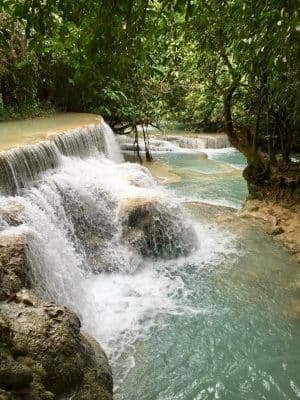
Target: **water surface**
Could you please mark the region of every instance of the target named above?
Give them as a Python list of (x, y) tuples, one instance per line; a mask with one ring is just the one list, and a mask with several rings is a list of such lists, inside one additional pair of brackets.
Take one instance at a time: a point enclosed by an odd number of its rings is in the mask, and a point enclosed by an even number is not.
[(154, 158), (167, 165), (170, 170), (180, 176), (181, 180), (169, 186), (171, 189), (175, 190), (176, 195), (186, 200), (197, 200), (219, 205), (223, 205), (240, 208), (244, 202), (248, 193), (246, 183), (242, 176), (242, 170), (245, 166), (245, 159), (240, 153), (233, 149), (205, 149), (203, 150), (208, 156), (207, 160), (200, 154), (196, 152), (190, 153), (171, 152), (167, 153), (158, 153), (154, 154)]
[[(201, 200), (240, 207), (246, 196), (246, 187), (241, 175), (243, 160), (239, 154), (231, 150), (207, 150), (208, 161), (198, 151), (157, 155), (161, 161), (182, 180), (159, 186), (145, 167), (129, 163), (122, 163), (118, 148), (108, 127), (104, 125), (107, 157), (88, 142), (80, 145), (90, 147), (83, 158), (74, 155), (62, 156), (56, 168), (39, 173), (37, 177), (19, 190), (16, 197), (0, 196), (0, 206), (4, 208), (15, 201), (24, 223), (17, 227), (9, 227), (5, 220), (0, 221), (0, 229), (6, 234), (26, 234), (28, 238), (28, 256), (41, 296), (68, 306), (80, 315), (84, 330), (95, 336), (105, 349), (114, 371), (115, 400), (210, 400), (214, 399), (233, 400), (267, 400), (296, 399), (300, 397), (300, 322), (293, 305), (296, 294), (294, 287), (298, 269), (289, 256), (262, 231), (260, 227), (234, 217), (231, 210), (226, 211), (232, 217), (226, 222), (217, 222), (220, 206), (208, 213), (199, 202), (193, 203), (193, 213), (187, 214), (179, 204), (191, 200)], [(177, 242), (181, 241), (182, 226), (191, 224), (196, 234), (198, 247), (187, 257), (159, 260), (144, 258), (122, 240), (122, 228), (119, 211), (124, 201), (136, 197), (157, 200), (168, 210), (174, 210), (178, 227)], [(166, 224), (160, 228), (169, 233)]]
[(44, 140), (51, 134), (69, 130), (76, 128), (99, 123), (100, 117), (92, 114), (76, 113), (58, 113), (49, 116), (17, 121), (0, 122), (0, 151), (7, 150), (14, 147), (36, 143), (39, 141)]
[[(210, 400), (214, 399), (235, 400), (255, 400), (260, 399), (275, 400), (300, 398), (300, 321), (292, 305), (296, 295), (294, 283), (298, 276), (297, 267), (290, 257), (262, 231), (261, 227), (242, 220), (234, 219), (229, 223), (217, 223), (212, 213), (206, 216), (199, 203), (199, 212), (193, 212), (194, 223), (198, 233), (200, 249), (189, 258), (165, 262), (151, 262), (149, 267), (157, 280), (158, 294), (152, 287), (156, 284), (147, 274), (143, 276), (147, 283), (138, 288), (139, 280), (125, 284), (127, 291), (117, 294), (129, 305), (122, 311), (127, 315), (136, 312), (135, 307), (131, 307), (132, 299), (149, 298), (135, 321), (135, 340), (113, 359), (116, 389), (115, 399), (148, 400)], [(181, 177), (180, 181), (165, 185), (172, 195), (185, 200), (202, 200), (210, 203), (241, 207), (247, 195), (247, 189), (241, 173), (245, 165), (244, 156), (232, 149), (213, 150), (207, 149), (208, 161), (197, 153), (166, 152), (153, 154), (155, 158)], [(121, 337), (126, 342), (130, 329)], [(146, 272), (139, 271), (135, 276)]]

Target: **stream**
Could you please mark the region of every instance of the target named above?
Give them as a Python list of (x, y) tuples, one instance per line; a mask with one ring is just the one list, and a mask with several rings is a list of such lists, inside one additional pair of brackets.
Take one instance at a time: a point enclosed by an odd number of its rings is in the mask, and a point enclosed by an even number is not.
[[(260, 400), (300, 399), (300, 321), (293, 310), (294, 284), (298, 272), (297, 267), (290, 257), (257, 226), (237, 218), (231, 223), (217, 221), (214, 211), (207, 212), (203, 202), (216, 206), (216, 213), (221, 214), (220, 206), (228, 206), (234, 209), (240, 208), (248, 193), (241, 173), (245, 162), (240, 154), (230, 148), (187, 148), (170, 143), (171, 150), (163, 151), (164, 143), (152, 152), (155, 159), (179, 178), (159, 185), (146, 167), (124, 162), (118, 145), (109, 127), (102, 124), (95, 134), (95, 143), (76, 143), (80, 155), (82, 146), (90, 146), (83, 158), (75, 155), (73, 143), (71, 154), (67, 153), (68, 148), (61, 138), (61, 148), (66, 149), (66, 154), (55, 153), (57, 161), (54, 169), (33, 176), (34, 184), (23, 185), (14, 196), (0, 196), (0, 207), (4, 208), (14, 203), (22, 212), (24, 224), (14, 227), (0, 220), (0, 230), (28, 236), (28, 258), (32, 268), (36, 289), (43, 297), (67, 305), (80, 315), (84, 329), (96, 337), (106, 351), (113, 369), (115, 400)], [(124, 204), (137, 199), (146, 199), (159, 207), (161, 214), (155, 217), (170, 248), (176, 249), (178, 257), (157, 257), (145, 256), (124, 239), (124, 223), (121, 216)], [(106, 155), (99, 149), (97, 135), (104, 135)]]
[[(193, 213), (193, 221), (198, 231), (200, 249), (190, 258), (173, 261), (152, 263), (151, 267), (159, 277), (156, 285), (151, 279), (144, 289), (135, 295), (144, 299), (150, 296), (141, 319), (141, 332), (127, 354), (131, 364), (125, 377), (117, 382), (115, 399), (167, 400), (172, 399), (196, 400), (211, 399), (245, 400), (268, 399), (272, 400), (300, 398), (300, 322), (293, 314), (293, 284), (297, 268), (288, 255), (256, 226), (240, 220), (229, 226), (216, 224), (214, 215), (207, 215), (199, 203), (197, 214)], [(247, 195), (246, 185), (241, 173), (246, 163), (242, 155), (232, 148), (216, 149), (200, 149), (200, 153), (194, 150), (173, 148), (172, 151), (158, 151), (153, 153), (154, 158), (165, 165), (174, 173), (180, 176), (182, 180), (164, 185), (172, 196), (176, 196), (183, 202), (202, 201), (212, 204), (240, 208)], [(130, 313), (133, 294), (128, 286), (128, 291), (120, 293), (122, 300), (129, 302), (125, 312)], [(125, 361), (123, 353), (115, 368), (117, 376), (122, 376)], [(167, 287), (160, 288), (163, 281)], [(147, 267), (139, 273), (145, 274)], [(203, 151), (209, 158), (203, 158)]]

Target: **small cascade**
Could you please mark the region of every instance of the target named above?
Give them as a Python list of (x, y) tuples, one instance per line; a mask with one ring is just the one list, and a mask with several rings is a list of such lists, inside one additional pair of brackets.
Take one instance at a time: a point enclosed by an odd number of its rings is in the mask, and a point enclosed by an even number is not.
[(216, 149), (227, 148), (231, 146), (229, 141), (227, 135), (223, 134), (212, 134), (210, 135), (200, 134), (196, 136), (186, 136), (170, 135), (163, 138), (166, 140), (177, 145), (177, 146), (181, 148), (192, 149)]
[(48, 140), (33, 145), (29, 145), (0, 152), (0, 193), (8, 195), (14, 195), (19, 193), (23, 189), (39, 178), (40, 174), (49, 170), (56, 168), (61, 165), (63, 156), (72, 157), (86, 158), (96, 152), (106, 153), (109, 158), (117, 162), (122, 162), (122, 155), (115, 139), (114, 134), (110, 128), (104, 121), (99, 124), (87, 126), (62, 133), (49, 136)]
[[(226, 134), (200, 134), (195, 136), (173, 135), (163, 135), (165, 136), (156, 135), (150, 138), (150, 145), (151, 151), (156, 152), (178, 152), (196, 150), (229, 148), (231, 145)], [(129, 137), (125, 135), (120, 135), (117, 139), (120, 145), (122, 151), (133, 152), (134, 150), (133, 138)]]
[(102, 126), (103, 133), (105, 138), (105, 143), (106, 153), (109, 159), (110, 159), (116, 162), (116, 163), (120, 163), (124, 161), (124, 158), (121, 152), (120, 146), (119, 145), (112, 130), (111, 129), (106, 123), (103, 123)]
[(46, 141), (34, 145), (30, 145), (6, 151), (0, 153), (0, 193), (13, 195), (17, 193), (29, 183), (35, 180), (41, 172), (45, 172), (49, 169), (56, 168), (60, 163), (61, 156), (55, 144), (51, 141)]
[(104, 122), (93, 126), (89, 126), (63, 133), (54, 135), (50, 137), (50, 140), (54, 142), (58, 149), (61, 154), (66, 156), (73, 157), (78, 157), (84, 158), (90, 155), (92, 151), (97, 150), (103, 152), (105, 148), (104, 130), (107, 130), (107, 126), (104, 127), (105, 123)]
[[(156, 152), (177, 152), (181, 150), (177, 144), (177, 143), (170, 141), (169, 142), (167, 138), (163, 139), (159, 138), (158, 139), (154, 138), (150, 138), (149, 142), (150, 144), (151, 151)], [(119, 135), (117, 138), (120, 147), (122, 151), (130, 152), (134, 152), (134, 147), (133, 138), (129, 137), (125, 135)], [(140, 151), (142, 152), (145, 150), (141, 147)]]

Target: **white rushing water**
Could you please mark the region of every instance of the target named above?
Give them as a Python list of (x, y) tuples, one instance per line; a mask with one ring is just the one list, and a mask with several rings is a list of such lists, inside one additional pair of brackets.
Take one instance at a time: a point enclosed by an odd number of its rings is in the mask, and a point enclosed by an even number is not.
[[(178, 267), (196, 259), (203, 263), (213, 260), (216, 264), (229, 254), (233, 254), (232, 237), (224, 239), (220, 230), (207, 226), (198, 226), (192, 223), (175, 197), (157, 185), (147, 169), (136, 164), (124, 163), (113, 133), (106, 124), (92, 130), (75, 132), (75, 140), (71, 133), (56, 137), (49, 143), (32, 146), (7, 153), (11, 174), (10, 179), (14, 179), (18, 194), (13, 199), (21, 225), (12, 228), (2, 219), (2, 233), (12, 232), (26, 234), (28, 242), (28, 258), (32, 268), (34, 285), (43, 297), (69, 306), (81, 316), (84, 328), (97, 337), (107, 352), (113, 365), (120, 362), (124, 364), (120, 379), (124, 378), (134, 363), (134, 355), (130, 350), (137, 339), (146, 336), (153, 324), (152, 314), (163, 313), (201, 313), (207, 311), (200, 307), (192, 308), (183, 306), (177, 299), (190, 295), (183, 281), (172, 273), (173, 264), (166, 260), (162, 263), (143, 256), (154, 247), (171, 259), (173, 253), (179, 256), (176, 262)], [(140, 250), (125, 239), (122, 209), (136, 199), (153, 201), (155, 212), (149, 229), (156, 232), (148, 250), (141, 254)], [(9, 209), (13, 197), (0, 197), (0, 209)], [(22, 173), (20, 161), (29, 149), (36, 163), (27, 155), (26, 171)]]
[[(154, 223), (159, 225), (159, 239), (164, 241), (162, 246), (170, 246), (169, 259), (173, 251), (180, 255), (191, 253), (190, 257), (201, 254), (201, 258), (213, 256), (205, 249), (212, 238), (191, 223), (176, 199), (157, 185), (147, 169), (135, 164), (123, 163), (119, 148), (109, 127), (105, 125), (86, 132), (91, 138), (84, 138), (84, 130), (77, 131), (73, 140), (72, 133), (55, 137), (54, 142), (33, 146), (6, 153), (18, 193), (13, 200), (15, 210), (22, 225), (12, 228), (2, 219), (0, 226), (4, 234), (12, 229), (17, 233), (26, 234), (28, 243), (28, 258), (32, 269), (34, 285), (43, 297), (68, 305), (81, 316), (84, 327), (98, 338), (114, 362), (123, 354), (125, 349), (133, 344), (137, 336), (145, 334), (151, 326), (151, 322), (141, 322), (149, 312), (181, 312), (175, 301), (177, 291), (184, 291), (183, 281), (171, 277), (146, 258), (124, 238), (122, 223), (122, 206), (138, 199), (146, 199), (155, 205)], [(29, 149), (35, 162), (29, 157), (26, 165), (27, 173), (19, 178), (20, 162)], [(8, 209), (13, 198), (2, 196), (0, 200), (0, 209)], [(100, 133), (104, 136), (106, 156), (102, 152)], [(52, 160), (55, 153), (54, 169), (50, 169)], [(196, 250), (201, 241), (201, 247)]]
[[(157, 135), (150, 137), (149, 141), (151, 150), (153, 152), (185, 152), (187, 153), (195, 151), (200, 151), (206, 149), (221, 149), (230, 148), (231, 146), (226, 134), (200, 134), (193, 136), (176, 134), (178, 135), (164, 134), (166, 135)], [(118, 141), (123, 151), (134, 151), (133, 139), (127, 135), (118, 135)], [(141, 146), (141, 152), (143, 152), (143, 146)]]
[(0, 194), (15, 194), (21, 191), (24, 187), (28, 186), (39, 178), (39, 174), (51, 169), (58, 167), (62, 164), (62, 156), (86, 158), (98, 152), (105, 152), (109, 158), (117, 162), (122, 162), (123, 160), (119, 147), (114, 139), (114, 135), (110, 128), (104, 121), (96, 125), (90, 125), (86, 127), (73, 129), (63, 133), (50, 135), (47, 140), (34, 144), (15, 148), (6, 151), (0, 152)]
[[(0, 234), (27, 236), (27, 254), (31, 267), (34, 286), (42, 297), (70, 307), (80, 316), (83, 329), (96, 337), (104, 348), (113, 367), (115, 396), (117, 400), (205, 400), (296, 399), (299, 393), (299, 326), (291, 322), (288, 296), (293, 267), (287, 257), (258, 230), (248, 230), (244, 222), (230, 230), (214, 223), (216, 218), (213, 210), (195, 208), (193, 221), (179, 203), (194, 197), (223, 202), (234, 192), (242, 192), (237, 180), (244, 161), (231, 149), (207, 149), (208, 160), (201, 158), (195, 149), (182, 149), (176, 143), (158, 142), (157, 148), (173, 149), (157, 157), (182, 174), (182, 179), (173, 189), (157, 185), (149, 171), (141, 165), (122, 162), (120, 151), (112, 132), (105, 123), (90, 129), (77, 130), (42, 144), (0, 154), (0, 166), (5, 195), (0, 196)], [(198, 217), (199, 210), (206, 215)]]

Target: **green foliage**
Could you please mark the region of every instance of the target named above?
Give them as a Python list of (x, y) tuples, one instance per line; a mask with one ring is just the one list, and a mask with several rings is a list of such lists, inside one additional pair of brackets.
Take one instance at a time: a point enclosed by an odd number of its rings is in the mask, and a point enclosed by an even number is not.
[(26, 39), (24, 26), (21, 22), (17, 21), (8, 13), (2, 12), (0, 15), (0, 92), (2, 96), (2, 100), (4, 104), (20, 103), (33, 101), (35, 99), (37, 92), (38, 68), (38, 61), (35, 52), (29, 48), (29, 41)]
[(240, 136), (245, 131), (253, 143), (243, 141), (242, 152), (251, 145), (276, 152), (280, 149), (285, 160), (289, 160), (289, 153), (299, 145), (300, 107), (300, 33), (299, 0), (268, 0), (256, 3), (239, 0), (126, 0), (119, 1), (103, 0), (19, 0), (2, 0), (0, 12), (0, 91), (3, 104), (2, 109), (15, 109), (23, 105), (49, 101), (58, 109), (68, 111), (83, 111), (100, 113), (113, 124), (122, 123), (136, 124), (162, 121), (177, 121), (195, 129), (214, 129), (228, 127), (228, 117), (233, 123), (233, 128)]
[(0, 121), (14, 120), (21, 119), (25, 119), (35, 117), (40, 117), (50, 115), (55, 113), (56, 111), (52, 104), (48, 102), (42, 103), (35, 101), (31, 103), (23, 103), (19, 105), (4, 106), (0, 104)]

